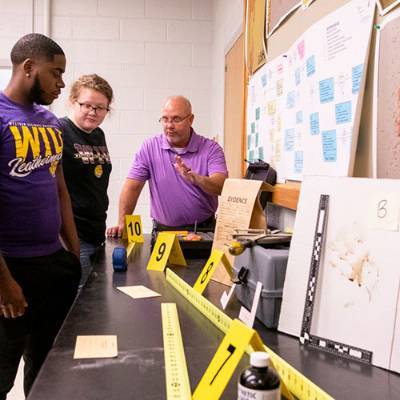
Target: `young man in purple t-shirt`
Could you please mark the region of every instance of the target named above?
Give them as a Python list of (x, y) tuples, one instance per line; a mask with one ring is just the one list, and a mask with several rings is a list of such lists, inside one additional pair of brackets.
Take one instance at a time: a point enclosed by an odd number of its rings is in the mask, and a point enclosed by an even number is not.
[(117, 226), (109, 228), (107, 232), (107, 236), (122, 236), (124, 221), (124, 216), (133, 212), (144, 184), (148, 179), (151, 198), (151, 215), (157, 224), (169, 227), (175, 227), (206, 224), (214, 220), (214, 215), (218, 204), (217, 197), (221, 192), (225, 180), (228, 174), (223, 150), (216, 142), (196, 134), (192, 127), (194, 117), (189, 100), (182, 96), (174, 96), (166, 99), (162, 109), (160, 121), (163, 128), (163, 134), (150, 138), (144, 142), (135, 157), (120, 195), (119, 208), (119, 220)]
[[(63, 50), (52, 40), (41, 34), (28, 34), (21, 38), (11, 50), (12, 77), (4, 92), (0, 94), (0, 394), (0, 400), (4, 400), (12, 387), (21, 357), (25, 360), (24, 389), (26, 396), (76, 295), (80, 277), (79, 245), (69, 197), (64, 180), (60, 162), (63, 148), (61, 129), (57, 117), (38, 104), (49, 105), (56, 99), (65, 85), (62, 79), (66, 62)], [(60, 235), (66, 248), (61, 245)]]

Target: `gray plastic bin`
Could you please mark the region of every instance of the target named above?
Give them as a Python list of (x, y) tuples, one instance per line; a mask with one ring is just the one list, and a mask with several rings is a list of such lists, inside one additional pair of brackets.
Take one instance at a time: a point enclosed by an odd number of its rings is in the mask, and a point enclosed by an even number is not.
[(257, 281), (262, 282), (263, 286), (257, 311), (256, 316), (267, 328), (277, 328), (278, 324), (281, 305), (283, 288), (285, 277), (289, 251), (289, 248), (278, 249), (274, 248), (264, 248), (256, 244), (255, 246), (244, 251), (240, 256), (236, 256), (234, 262), (234, 268), (236, 275), (243, 266), (249, 270), (246, 283), (237, 285), (235, 292), (238, 299), (246, 308), (250, 310), (254, 297)]

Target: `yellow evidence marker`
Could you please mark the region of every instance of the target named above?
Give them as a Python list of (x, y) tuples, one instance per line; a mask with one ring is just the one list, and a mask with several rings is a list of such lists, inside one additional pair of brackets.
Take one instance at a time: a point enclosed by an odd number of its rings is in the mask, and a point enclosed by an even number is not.
[(126, 215), (125, 218), (125, 222), (124, 231), (126, 231), (128, 243), (144, 243), (143, 232), (142, 228), (141, 217), (138, 215)]
[(193, 287), (193, 289), (200, 293), (203, 293), (216, 269), (220, 262), (222, 261), (225, 268), (227, 272), (232, 279), (233, 276), (232, 267), (224, 252), (220, 250), (214, 249), (211, 254)]
[(248, 327), (236, 318), (232, 323), (209, 365), (192, 396), (192, 400), (199, 400), (208, 399), (216, 400), (220, 398), (231, 378), (237, 366), (242, 358), (248, 347), (250, 345), (254, 351), (264, 351), (264, 346), (262, 341), (258, 334), (255, 330)]
[(147, 266), (147, 270), (164, 271), (165, 268), (168, 262), (171, 264), (181, 266), (186, 266), (187, 264), (178, 240), (176, 234), (172, 234), (167, 231), (159, 233), (148, 263)]

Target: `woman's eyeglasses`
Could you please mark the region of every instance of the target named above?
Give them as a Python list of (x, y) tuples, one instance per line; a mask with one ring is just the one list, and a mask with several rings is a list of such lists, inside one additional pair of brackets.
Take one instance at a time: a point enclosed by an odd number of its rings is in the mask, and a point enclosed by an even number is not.
[(80, 107), (81, 112), (86, 113), (88, 113), (92, 111), (97, 115), (105, 115), (109, 110), (109, 108), (108, 107), (100, 106), (95, 106), (91, 104), (82, 102), (84, 103), (82, 103), (77, 101), (76, 102)]

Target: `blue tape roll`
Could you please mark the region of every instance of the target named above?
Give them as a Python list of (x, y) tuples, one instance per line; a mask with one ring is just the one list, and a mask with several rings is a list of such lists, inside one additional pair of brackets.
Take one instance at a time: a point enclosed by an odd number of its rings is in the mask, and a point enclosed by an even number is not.
[(125, 271), (127, 268), (127, 253), (125, 247), (115, 247), (113, 251), (112, 258), (113, 265), (114, 271)]

